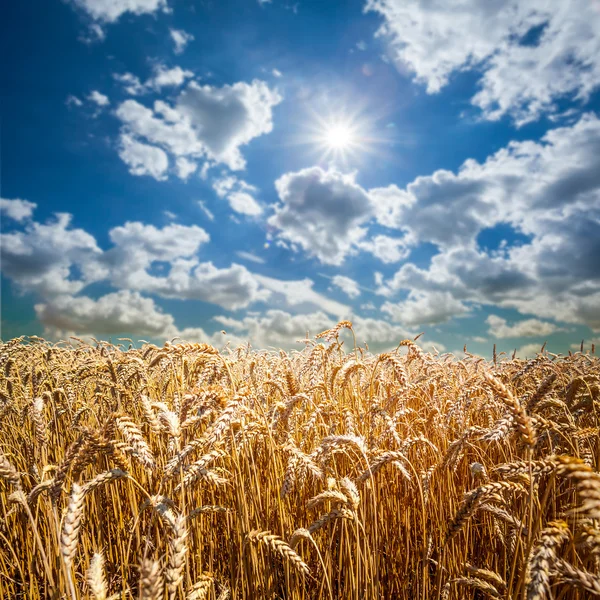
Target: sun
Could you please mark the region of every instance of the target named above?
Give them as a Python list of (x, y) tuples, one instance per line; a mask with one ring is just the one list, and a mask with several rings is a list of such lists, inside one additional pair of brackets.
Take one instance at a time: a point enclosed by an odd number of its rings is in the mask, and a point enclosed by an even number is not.
[(326, 145), (333, 150), (342, 150), (349, 149), (356, 141), (351, 127), (345, 124), (334, 124), (327, 127), (324, 134), (324, 140)]
[(316, 155), (320, 164), (345, 170), (350, 170), (364, 164), (375, 155), (387, 156), (384, 147), (389, 144), (389, 133), (382, 134), (379, 122), (383, 117), (367, 109), (367, 105), (359, 102), (353, 108), (340, 99), (334, 108), (331, 103), (331, 98), (327, 101), (317, 102), (307, 107), (306, 118), (303, 123), (302, 131), (297, 133), (289, 143), (293, 145), (305, 145), (310, 147), (311, 154)]

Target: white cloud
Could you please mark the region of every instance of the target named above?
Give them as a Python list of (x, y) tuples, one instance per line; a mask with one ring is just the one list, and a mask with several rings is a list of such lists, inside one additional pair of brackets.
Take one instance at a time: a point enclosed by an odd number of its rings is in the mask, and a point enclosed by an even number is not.
[(184, 341), (209, 343), (218, 347), (224, 345), (230, 338), (236, 345), (242, 341), (234, 336), (225, 336), (220, 332), (208, 335), (202, 328), (194, 327), (178, 328), (172, 315), (164, 312), (151, 298), (145, 297), (136, 292), (122, 290), (93, 299), (87, 296), (59, 296), (35, 305), (36, 315), (44, 327), (46, 336), (55, 339), (64, 339), (71, 335), (100, 338), (126, 334), (131, 336), (156, 339), (159, 343), (176, 338)]
[(175, 46), (174, 50), (175, 54), (181, 54), (185, 49), (189, 43), (195, 39), (193, 35), (188, 33), (183, 30), (171, 29), (169, 30), (171, 38), (174, 42)]
[(275, 68), (271, 70), (274, 77), (280, 78), (283, 76), (282, 72)]
[(318, 309), (336, 318), (341, 319), (351, 311), (349, 306), (330, 299), (314, 290), (314, 283), (311, 279), (295, 280), (282, 280), (259, 275), (255, 275), (256, 280), (266, 289), (271, 292), (270, 303), (273, 306), (277, 305), (278, 300), (283, 306), (293, 307), (299, 311), (304, 310), (304, 311)]
[(82, 33), (78, 36), (78, 40), (85, 44), (90, 45), (96, 42), (102, 42), (106, 37), (105, 31), (102, 26), (97, 23), (89, 23), (87, 34)]
[(130, 95), (139, 95), (145, 92), (147, 89), (145, 85), (141, 83), (140, 79), (135, 75), (131, 73), (127, 72), (122, 74), (113, 73), (113, 78), (118, 82), (122, 84), (125, 92)]
[(243, 82), (219, 87), (206, 85), (202, 86), (195, 82), (190, 82), (184, 90), (179, 93), (173, 106), (163, 101), (156, 101), (151, 109), (132, 99), (127, 100), (118, 106), (116, 114), (123, 124), (123, 133), (159, 147), (177, 157), (182, 156), (192, 159), (202, 159), (225, 165), (234, 171), (245, 168), (245, 162), (240, 149), (254, 138), (272, 131), (272, 108), (281, 101), (281, 96), (261, 81), (256, 80), (249, 84)]
[(332, 279), (332, 283), (341, 290), (352, 299), (360, 296), (360, 289), (356, 281), (346, 276), (340, 275), (335, 275)]
[(229, 176), (223, 176), (214, 180), (212, 186), (215, 191), (220, 198), (225, 198), (228, 193), (233, 190), (234, 186), (237, 184), (238, 180), (235, 176), (231, 175)]
[[(468, 159), (456, 174), (440, 170), (430, 176), (418, 178), (404, 190), (390, 189), (389, 195), (399, 197), (393, 221), (388, 210), (378, 213), (379, 219), (408, 232), (406, 236), (414, 246), (424, 242), (436, 243), (442, 251), (432, 259), (428, 269), (405, 263), (385, 286), (385, 290), (440, 291), (450, 292), (455, 300), (515, 308), (522, 314), (572, 323), (581, 323), (600, 330), (600, 198), (600, 119), (589, 113), (572, 126), (551, 130), (538, 142), (513, 142), (490, 157), (483, 163)], [(489, 254), (478, 247), (478, 237), (485, 230), (499, 225), (508, 226), (530, 238), (529, 242), (518, 245), (507, 245)]]
[(119, 155), (122, 161), (128, 165), (130, 173), (134, 175), (149, 175), (160, 181), (167, 179), (167, 173), (169, 166), (168, 156), (161, 148), (140, 142), (140, 141), (128, 134), (122, 134), (120, 137)]
[(562, 330), (556, 324), (535, 319), (528, 319), (517, 322), (513, 325), (508, 325), (506, 320), (496, 315), (491, 314), (487, 317), (486, 322), (489, 326), (488, 333), (490, 337), (495, 339), (527, 337), (543, 337)]
[(189, 70), (185, 70), (178, 66), (170, 68), (165, 67), (162, 63), (155, 66), (153, 77), (146, 82), (146, 87), (151, 87), (157, 90), (159, 90), (164, 87), (176, 87), (180, 86), (188, 79), (193, 77), (194, 73)]
[(223, 174), (212, 182), (212, 186), (216, 193), (221, 198), (226, 198), (233, 210), (238, 213), (250, 216), (257, 216), (263, 213), (263, 207), (257, 202), (253, 195), (257, 191), (257, 188), (240, 179), (234, 175)]
[(558, 100), (567, 96), (585, 101), (600, 83), (600, 12), (596, 3), (589, 0), (514, 0), (482, 3), (478, 0), (450, 0), (443, 2), (422, 2), (418, 0), (367, 0), (365, 9), (379, 12), (385, 19), (379, 33), (389, 41), (392, 58), (401, 70), (413, 73), (417, 81), (426, 84), (428, 93), (435, 93), (445, 86), (454, 73), (467, 70), (481, 71), (480, 90), (472, 99), (473, 104), (481, 108), (488, 119), (496, 119), (510, 113), (518, 124), (537, 119), (543, 112), (556, 112)]
[(174, 327), (173, 318), (159, 310), (152, 299), (143, 297), (138, 293), (123, 290), (102, 296), (97, 300), (84, 296), (74, 297), (65, 295), (57, 296), (48, 302), (36, 304), (35, 309), (37, 316), (47, 331), (55, 337), (71, 333), (94, 335), (112, 335), (129, 332), (142, 336), (159, 337), (166, 337)]
[[(195, 75), (192, 71), (177, 66), (169, 68), (160, 62), (154, 65), (152, 76), (142, 83), (139, 77), (129, 72), (121, 73), (113, 73), (113, 78), (122, 85), (125, 92), (130, 95), (135, 96), (141, 95), (150, 92), (160, 92), (163, 87), (179, 87)], [(178, 120), (179, 116), (172, 112), (171, 108), (163, 102), (158, 101), (155, 105), (155, 110), (163, 115), (168, 120), (170, 115), (174, 116), (174, 120)]]
[[(196, 256), (200, 247), (209, 241), (209, 235), (201, 227), (171, 224), (161, 229), (137, 222), (130, 222), (110, 230), (109, 236), (115, 247), (105, 252), (102, 260), (113, 286), (140, 292), (155, 294), (167, 298), (202, 300), (233, 310), (245, 307), (254, 302), (267, 300), (271, 293), (262, 287), (255, 276), (244, 267), (235, 263), (226, 268), (216, 268), (212, 262), (200, 262)], [(158, 264), (165, 266), (165, 273), (158, 275), (151, 269)]]
[(177, 175), (180, 179), (185, 180), (192, 174), (197, 170), (197, 163), (189, 160), (184, 157), (178, 157), (176, 160), (176, 167)]
[(202, 211), (205, 215), (210, 221), (214, 221), (214, 214), (207, 208), (205, 204), (202, 200), (197, 200), (198, 204)]
[[(27, 222), (24, 231), (13, 231), (3, 234), (0, 247), (2, 270), (3, 274), (11, 279), (23, 292), (34, 291), (44, 297), (50, 297), (60, 294), (75, 294), (99, 277), (97, 261), (102, 252), (93, 237), (83, 230), (71, 227), (71, 215), (60, 213), (47, 223)], [(78, 266), (78, 275), (73, 272), (74, 266)], [(23, 215), (23, 210), (19, 210), (17, 216)]]
[(218, 268), (211, 262), (200, 262), (193, 260), (178, 259), (171, 263), (168, 275), (164, 277), (159, 277), (138, 271), (129, 275), (129, 287), (168, 298), (187, 300), (199, 300), (221, 306), (229, 310), (235, 310), (244, 308), (255, 302), (267, 301), (271, 295), (269, 291), (261, 287), (256, 276), (241, 265), (233, 263), (230, 267)]
[(394, 321), (410, 326), (432, 325), (445, 322), (456, 316), (465, 315), (469, 310), (464, 304), (453, 298), (449, 292), (436, 291), (432, 292), (411, 292), (406, 300), (398, 303), (385, 302), (382, 306), (381, 311), (391, 316)]
[(192, 81), (180, 95), (177, 104), (177, 109), (195, 131), (204, 146), (209, 157), (225, 164), (233, 170), (244, 169), (245, 163), (240, 151), (240, 147), (249, 143), (252, 139), (271, 132), (273, 126), (272, 119), (272, 110), (282, 99), (278, 92), (270, 89), (266, 83), (255, 79), (251, 84), (240, 82), (219, 88), (207, 85), (202, 86)]
[[(228, 330), (233, 330), (237, 336), (243, 339), (249, 339), (254, 346), (264, 348), (271, 346), (287, 348), (296, 347), (295, 341), (305, 338), (306, 334), (313, 336), (335, 325), (337, 321), (321, 311), (303, 314), (291, 314), (285, 311), (272, 309), (263, 314), (255, 315), (248, 315), (240, 319), (225, 317), (216, 317), (215, 320), (220, 323)], [(348, 313), (346, 317), (352, 319), (358, 345), (366, 341), (372, 350), (393, 348), (404, 338), (410, 335), (404, 328), (381, 320), (362, 317)], [(341, 334), (350, 346), (352, 342), (350, 334)]]
[(528, 358), (533, 358), (540, 352), (542, 345), (541, 343), (530, 343), (523, 346), (516, 350), (516, 356), (523, 359)]
[(22, 222), (31, 218), (34, 210), (37, 208), (37, 204), (26, 200), (18, 199), (8, 199), (0, 198), (0, 214), (18, 222)]
[(398, 262), (407, 258), (410, 253), (410, 249), (406, 247), (406, 242), (404, 239), (394, 238), (384, 235), (377, 235), (370, 239), (362, 241), (357, 244), (357, 247), (366, 252), (370, 253), (384, 263), (388, 264)]
[(69, 95), (66, 100), (65, 102), (66, 106), (70, 107), (72, 106), (81, 107), (83, 104), (82, 100), (81, 100), (77, 97), (73, 95)]
[[(130, 256), (131, 265), (141, 259), (145, 264), (152, 260), (169, 261), (179, 258), (185, 258), (193, 256), (197, 252), (201, 245), (208, 243), (210, 236), (205, 230), (195, 225), (187, 226), (176, 224), (171, 224), (160, 229), (152, 225), (144, 224), (140, 222), (128, 222), (123, 225), (112, 228), (109, 232), (109, 237), (118, 249), (120, 257), (116, 260)], [(131, 266), (126, 264), (125, 268)]]
[(249, 194), (245, 192), (231, 192), (227, 197), (230, 205), (233, 210), (238, 213), (250, 216), (257, 216), (262, 214), (263, 210), (259, 203)]
[(160, 10), (164, 11), (168, 11), (168, 5), (166, 0), (71, 0), (75, 5), (87, 12), (92, 19), (102, 22), (116, 22), (124, 13), (129, 12), (137, 15), (154, 13)]
[(87, 97), (90, 101), (94, 103), (100, 107), (104, 107), (110, 104), (109, 98), (105, 95), (94, 89)]
[[(274, 302), (274, 306), (299, 310), (322, 310), (336, 316), (349, 313), (349, 307), (332, 300), (315, 291), (311, 280), (287, 281), (255, 275), (243, 266), (235, 263), (222, 269), (211, 262), (201, 262), (198, 254), (202, 246), (209, 242), (209, 234), (199, 226), (171, 223), (162, 227), (136, 222), (128, 222), (109, 231), (112, 247), (104, 251), (99, 248), (94, 237), (83, 230), (71, 227), (71, 214), (57, 214), (55, 218), (44, 224), (26, 220), (24, 231), (11, 231), (3, 235), (0, 247), (3, 274), (12, 280), (20, 291), (36, 293), (41, 299), (39, 311), (47, 325), (61, 330), (106, 331), (99, 323), (86, 327), (76, 319), (90, 319), (97, 302), (78, 295), (91, 283), (106, 282), (123, 294), (119, 296), (111, 295), (102, 306), (102, 314), (119, 298), (125, 298), (128, 293), (137, 302), (145, 294), (181, 300), (198, 300), (220, 306), (228, 310), (243, 309), (254, 303)], [(26, 219), (28, 205), (1, 203), (17, 216)], [(242, 252), (241, 257), (256, 262), (261, 258)], [(193, 330), (184, 329), (185, 337), (195, 335)], [(69, 311), (73, 311), (73, 323), (68, 325)], [(109, 321), (114, 322), (116, 318), (111, 312)]]
[(373, 208), (367, 192), (354, 181), (353, 175), (344, 174), (334, 170), (325, 171), (319, 167), (313, 167), (296, 172), (283, 174), (275, 183), (281, 203), (274, 206), (275, 214), (268, 219), (268, 223), (279, 230), (278, 236), (300, 247), (308, 254), (326, 264), (339, 265), (366, 233), (364, 226), (373, 214)]
[(265, 259), (262, 258), (252, 253), (245, 251), (238, 251), (237, 250), (236, 255), (243, 259), (259, 264), (264, 264), (266, 263)]

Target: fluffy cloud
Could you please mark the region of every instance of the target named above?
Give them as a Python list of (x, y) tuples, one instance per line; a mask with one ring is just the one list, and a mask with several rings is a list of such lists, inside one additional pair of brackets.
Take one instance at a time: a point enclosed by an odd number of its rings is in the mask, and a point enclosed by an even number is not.
[[(71, 226), (71, 215), (59, 214), (44, 224), (30, 220), (34, 204), (26, 201), (6, 200), (0, 204), (3, 212), (23, 221), (24, 229), (3, 234), (0, 249), (3, 274), (11, 279), (20, 291), (35, 293), (41, 300), (36, 306), (38, 317), (47, 329), (57, 336), (68, 333), (109, 335), (129, 331), (136, 334), (160, 338), (180, 336), (186, 339), (207, 339), (203, 329), (188, 328), (180, 330), (175, 327), (172, 316), (164, 314), (148, 295), (181, 300), (199, 300), (231, 310), (246, 308), (251, 304), (272, 301), (274, 306), (291, 307), (298, 311), (321, 309), (331, 321), (351, 312), (348, 306), (329, 299), (315, 291), (311, 280), (287, 281), (256, 275), (241, 265), (234, 263), (222, 269), (209, 261), (201, 262), (198, 251), (211, 239), (206, 231), (196, 225), (187, 226), (173, 223), (160, 227), (137, 222), (129, 222), (108, 231), (112, 247), (103, 251), (89, 233)], [(97, 299), (81, 294), (91, 283), (109, 283), (116, 291)], [(258, 257), (242, 252), (243, 257), (256, 261)]]
[(255, 199), (253, 195), (258, 191), (257, 188), (240, 179), (233, 175), (223, 174), (212, 182), (212, 187), (220, 198), (226, 198), (233, 210), (238, 213), (250, 216), (257, 216), (263, 213), (263, 208)]
[(249, 194), (245, 192), (232, 192), (227, 197), (230, 205), (233, 210), (238, 213), (250, 216), (257, 216), (262, 214), (263, 210), (259, 203)]
[(77, 97), (73, 95), (69, 95), (66, 100), (65, 103), (67, 107), (75, 106), (80, 108), (83, 104), (82, 100), (81, 100)]
[(36, 315), (44, 327), (46, 336), (55, 339), (65, 338), (72, 334), (81, 337), (106, 337), (125, 334), (157, 340), (158, 344), (176, 337), (186, 341), (210, 343), (218, 347), (230, 341), (236, 345), (243, 342), (234, 336), (225, 336), (220, 332), (208, 335), (202, 328), (190, 327), (181, 329), (176, 326), (174, 317), (161, 309), (151, 298), (145, 297), (136, 292), (124, 290), (104, 295), (97, 299), (86, 296), (59, 296), (35, 306)]
[(181, 54), (185, 49), (189, 43), (195, 39), (193, 35), (186, 32), (184, 30), (170, 29), (169, 31), (172, 40), (175, 46), (174, 50), (175, 54)]
[(332, 283), (341, 290), (347, 295), (351, 298), (355, 298), (361, 295), (360, 289), (356, 281), (346, 276), (339, 275), (335, 275), (332, 279)]
[(379, 12), (385, 21), (378, 33), (389, 41), (391, 54), (398, 67), (413, 73), (417, 81), (424, 83), (429, 93), (436, 93), (447, 84), (452, 74), (464, 70), (481, 71), (480, 90), (472, 99), (473, 104), (481, 108), (488, 119), (497, 119), (510, 113), (519, 124), (536, 119), (544, 112), (557, 111), (557, 101), (567, 95), (585, 101), (600, 82), (600, 13), (596, 3), (588, 0), (509, 0), (505, 2), (480, 2), (476, 0), (456, 0), (424, 2), (417, 0), (367, 0), (365, 9)]
[[(128, 134), (123, 134), (120, 136), (119, 155), (122, 161), (129, 166), (130, 173), (134, 175), (148, 175), (160, 181), (166, 179), (169, 166), (169, 162), (167, 154), (159, 147), (143, 143)], [(178, 172), (180, 172), (179, 165), (178, 166)]]
[(113, 73), (113, 77), (116, 81), (122, 85), (125, 92), (130, 95), (139, 95), (143, 93), (148, 89), (140, 80), (137, 76), (131, 73), (127, 72), (125, 73)]
[[(240, 148), (255, 138), (272, 131), (272, 108), (281, 101), (281, 96), (261, 81), (255, 80), (250, 84), (242, 82), (221, 87), (202, 85), (192, 82), (178, 95), (174, 106), (162, 101), (156, 101), (152, 110), (132, 99), (124, 101), (117, 109), (116, 114), (123, 124), (123, 134), (159, 147), (177, 157), (186, 157), (190, 159), (207, 159), (215, 163), (223, 164), (233, 170), (241, 170), (246, 166)], [(180, 81), (186, 72), (174, 74), (174, 69), (165, 72), (161, 86), (167, 79)]]
[[(370, 253), (383, 263), (395, 263), (407, 258), (414, 240), (403, 222), (404, 212), (417, 202), (412, 194), (393, 185), (386, 188), (364, 189), (355, 180), (355, 174), (346, 174), (332, 168), (326, 171), (316, 166), (296, 172), (287, 173), (274, 182), (281, 202), (273, 206), (274, 213), (267, 222), (276, 229), (279, 241), (291, 242), (293, 250), (300, 248), (324, 264), (339, 265), (349, 256), (361, 251)], [(405, 233), (400, 238), (379, 234), (367, 238), (368, 226), (375, 220), (389, 228), (404, 229)]]
[(175, 259), (193, 256), (201, 246), (210, 240), (210, 236), (205, 230), (195, 225), (187, 226), (176, 224), (171, 224), (160, 229), (152, 225), (148, 225), (138, 222), (127, 222), (126, 224), (110, 230), (109, 235), (111, 240), (123, 255), (135, 258), (143, 258), (144, 264), (151, 260), (170, 261)]
[[(424, 292), (447, 291), (457, 300), (515, 308), (522, 313), (568, 322), (585, 324), (600, 330), (600, 241), (600, 121), (595, 115), (584, 115), (575, 125), (549, 131), (539, 142), (513, 142), (481, 163), (471, 160), (466, 161), (457, 174), (441, 170), (430, 176), (418, 178), (404, 190), (392, 188), (386, 192), (399, 197), (392, 225), (405, 230), (412, 243), (432, 242), (444, 251), (433, 258), (429, 267), (425, 269), (406, 263), (384, 287), (395, 292), (401, 289)], [(478, 237), (484, 230), (503, 224), (531, 238), (528, 244), (501, 247), (489, 255), (478, 247)], [(382, 221), (390, 217), (389, 209), (377, 214)]]
[(366, 232), (364, 226), (373, 214), (373, 208), (368, 193), (354, 181), (353, 176), (344, 174), (334, 170), (325, 171), (318, 166), (291, 173), (287, 173), (277, 180), (275, 184), (281, 203), (274, 206), (274, 214), (268, 219), (268, 223), (279, 230), (279, 237), (296, 245), (326, 264), (339, 265), (352, 250), (354, 244), (362, 240)]
[[(153, 68), (153, 74), (143, 84), (139, 77), (129, 72), (121, 73), (113, 73), (113, 78), (122, 85), (125, 92), (130, 95), (135, 96), (151, 92), (159, 92), (166, 87), (180, 87), (195, 75), (192, 71), (177, 66), (169, 68), (161, 63), (156, 63)], [(159, 107), (163, 106), (165, 110), (160, 110), (168, 120), (169, 111), (169, 107), (159, 101), (157, 105)]]
[(407, 258), (410, 252), (405, 239), (398, 238), (394, 238), (384, 235), (377, 235), (370, 239), (362, 241), (357, 244), (357, 247), (363, 251), (370, 253), (382, 262), (388, 264), (398, 262)]
[(398, 303), (385, 302), (381, 308), (382, 312), (386, 313), (395, 321), (408, 326), (414, 326), (431, 325), (445, 322), (456, 316), (465, 315), (469, 310), (463, 303), (452, 297), (451, 293), (443, 291), (434, 291), (430, 292), (411, 292), (406, 300)]
[[(208, 234), (201, 227), (172, 224), (160, 229), (150, 225), (134, 222), (112, 229), (109, 234), (114, 247), (105, 253), (102, 259), (113, 285), (135, 291), (155, 294), (168, 298), (203, 300), (232, 310), (245, 307), (254, 302), (269, 299), (269, 292), (263, 289), (251, 273), (243, 266), (234, 264), (227, 268), (217, 268), (210, 262), (200, 262), (196, 256), (200, 246), (210, 241)], [(161, 264), (165, 272), (157, 273), (156, 267)]]
[(161, 64), (160, 64), (155, 67), (155, 71), (153, 77), (146, 82), (146, 86), (154, 89), (158, 91), (164, 87), (176, 87), (180, 86), (188, 79), (194, 76), (193, 72), (189, 70), (185, 70), (178, 66), (168, 68)]
[(175, 329), (172, 316), (162, 313), (156, 306), (152, 299), (143, 297), (137, 293), (124, 290), (102, 296), (97, 300), (84, 296), (74, 297), (65, 295), (56, 297), (51, 301), (35, 305), (36, 314), (46, 331), (57, 337), (65, 333), (112, 335), (125, 332), (135, 332), (138, 336), (167, 337)]
[(529, 358), (533, 358), (540, 352), (542, 345), (537, 343), (530, 343), (523, 346), (516, 350), (516, 357), (524, 359)]
[[(304, 314), (295, 315), (281, 310), (269, 310), (265, 313), (257, 315), (248, 315), (241, 319), (237, 319), (226, 317), (216, 317), (215, 320), (223, 325), (228, 331), (233, 330), (237, 336), (243, 339), (249, 339), (254, 346), (265, 348), (270, 346), (288, 348), (295, 346), (294, 341), (304, 339), (307, 333), (312, 336), (334, 326), (337, 321), (320, 311)], [(382, 320), (361, 317), (356, 315), (350, 315), (357, 338), (357, 343), (367, 342), (372, 350), (393, 348), (403, 339), (410, 335), (404, 328)], [(343, 334), (348, 344), (352, 343), (351, 336)]]
[(237, 250), (236, 255), (245, 260), (259, 264), (265, 264), (266, 262), (264, 259), (252, 253), (245, 251), (238, 251)]
[(491, 337), (496, 339), (509, 338), (532, 337), (541, 337), (546, 336), (561, 330), (561, 328), (554, 324), (536, 319), (530, 319), (522, 320), (512, 325), (508, 325), (506, 320), (496, 315), (490, 314), (485, 322), (489, 325), (488, 333)]
[(166, 0), (71, 0), (75, 5), (87, 12), (92, 19), (102, 22), (116, 22), (124, 13), (129, 12), (136, 15), (147, 14), (156, 12), (160, 10), (167, 11), (168, 5)]
[(110, 104), (109, 98), (105, 95), (94, 89), (87, 97), (90, 101), (94, 103), (99, 107), (104, 107)]
[(335, 318), (342, 319), (351, 311), (349, 306), (330, 299), (314, 290), (314, 283), (311, 279), (295, 280), (289, 280), (285, 281), (260, 275), (255, 275), (256, 280), (267, 290), (271, 291), (270, 304), (276, 306), (278, 302), (285, 306), (295, 307), (298, 311), (308, 311), (317, 308), (322, 311)]
[(35, 203), (20, 199), (9, 200), (9, 199), (0, 198), (0, 214), (18, 222), (22, 222), (31, 218), (34, 210), (37, 206)]
[(197, 170), (197, 163), (191, 161), (184, 157), (178, 157), (176, 160), (176, 172), (178, 177), (183, 180), (187, 180), (187, 178)]
[(177, 104), (178, 111), (192, 126), (201, 140), (209, 157), (228, 166), (233, 170), (242, 169), (246, 166), (239, 148), (255, 138), (271, 132), (273, 126), (272, 119), (272, 109), (282, 100), (281, 96), (262, 81), (255, 80), (250, 84), (240, 82), (219, 88), (207, 85), (201, 86), (193, 81), (179, 96)]
[[(70, 227), (71, 216), (67, 214), (57, 214), (55, 218), (44, 224), (33, 222), (27, 223), (24, 231), (14, 231), (3, 234), (0, 249), (3, 274), (13, 280), (22, 291), (34, 291), (44, 297), (50, 297), (60, 294), (75, 294), (98, 277), (98, 269), (97, 260), (102, 252), (93, 237), (83, 230)], [(78, 275), (72, 271), (77, 265)]]

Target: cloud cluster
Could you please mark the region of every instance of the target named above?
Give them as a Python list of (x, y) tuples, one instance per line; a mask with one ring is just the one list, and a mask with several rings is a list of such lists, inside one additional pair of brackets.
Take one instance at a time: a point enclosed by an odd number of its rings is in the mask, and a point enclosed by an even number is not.
[[(322, 311), (303, 314), (294, 314), (281, 310), (272, 309), (261, 315), (249, 314), (240, 319), (228, 317), (219, 317), (215, 318), (228, 332), (232, 332), (241, 339), (248, 340), (256, 347), (290, 347), (291, 341), (305, 339), (307, 334), (311, 337), (335, 325), (336, 321)], [(383, 320), (362, 317), (357, 315), (350, 315), (358, 344), (367, 343), (372, 351), (381, 351), (396, 347), (401, 340), (414, 335), (402, 327)], [(344, 334), (343, 338), (351, 348), (353, 338), (348, 334)], [(444, 351), (444, 345), (436, 344), (437, 349)]]
[(417, 81), (425, 84), (429, 93), (439, 92), (456, 72), (471, 70), (481, 73), (480, 89), (472, 99), (472, 103), (482, 109), (485, 118), (496, 120), (509, 113), (518, 125), (537, 119), (543, 114), (558, 112), (558, 100), (567, 96), (584, 102), (600, 84), (600, 11), (596, 2), (588, 0), (515, 0), (482, 2), (478, 0), (451, 0), (424, 2), (417, 0), (367, 0), (365, 10), (376, 11), (384, 17), (384, 23), (378, 33), (389, 41), (391, 56), (400, 69), (413, 73)]
[(526, 319), (518, 322), (510, 326), (506, 320), (496, 315), (491, 314), (487, 317), (486, 322), (489, 326), (488, 333), (492, 339), (517, 338), (526, 337), (541, 337), (549, 335), (562, 330), (556, 324), (538, 319)]
[(257, 201), (254, 196), (258, 192), (257, 188), (240, 179), (234, 175), (228, 175), (224, 173), (222, 176), (214, 179), (212, 186), (219, 197), (227, 199), (232, 210), (237, 213), (249, 216), (260, 216), (263, 212), (263, 208)]
[[(379, 220), (404, 229), (414, 244), (426, 242), (435, 244), (443, 251), (433, 257), (429, 268), (420, 268), (411, 263), (404, 264), (384, 287), (387, 292), (405, 290), (429, 296), (444, 291), (463, 306), (466, 301), (515, 308), (522, 313), (600, 328), (600, 199), (600, 119), (589, 113), (572, 126), (551, 130), (538, 142), (512, 142), (482, 163), (472, 160), (466, 161), (458, 172), (439, 171), (430, 176), (418, 178), (403, 190), (393, 187), (386, 192), (390, 197), (396, 195), (398, 200), (393, 213), (387, 208), (377, 214)], [(500, 224), (510, 227), (530, 238), (529, 243), (501, 247), (490, 254), (478, 246), (479, 236)]]
[(104, 23), (109, 23), (116, 22), (124, 13), (131, 13), (136, 15), (151, 14), (159, 11), (163, 11), (167, 12), (169, 9), (167, 0), (71, 0), (74, 5), (83, 10), (94, 20)]
[(275, 184), (281, 202), (274, 206), (274, 214), (268, 219), (268, 223), (279, 231), (279, 237), (301, 248), (309, 255), (315, 257), (325, 264), (338, 265), (342, 263), (346, 255), (351, 252), (354, 245), (363, 239), (366, 233), (365, 225), (375, 213), (367, 192), (355, 182), (354, 176), (341, 173), (335, 170), (326, 171), (317, 166), (292, 173), (287, 173), (277, 180)]
[(20, 199), (8, 199), (0, 198), (0, 215), (3, 215), (17, 222), (21, 222), (32, 217), (33, 212), (37, 206), (35, 203)]
[(332, 279), (333, 285), (337, 287), (341, 290), (349, 297), (352, 299), (357, 298), (361, 293), (358, 283), (354, 280), (346, 276), (340, 275), (335, 275)]
[[(267, 301), (273, 305), (307, 311), (317, 307), (334, 320), (350, 314), (349, 307), (329, 299), (315, 291), (310, 279), (284, 281), (255, 274), (236, 262), (223, 269), (199, 257), (202, 248), (210, 242), (210, 235), (203, 229), (195, 225), (168, 224), (162, 228), (134, 221), (110, 229), (108, 235), (112, 246), (104, 251), (87, 231), (71, 226), (71, 215), (62, 213), (42, 224), (31, 219), (35, 204), (27, 201), (3, 199), (0, 204), (1, 212), (22, 226), (3, 234), (0, 249), (3, 274), (11, 279), (20, 292), (34, 292), (41, 300), (35, 307), (38, 317), (48, 332), (55, 336), (66, 332), (109, 335), (130, 331), (140, 335), (168, 338), (179, 334), (187, 339), (207, 338), (202, 329), (176, 329), (172, 316), (161, 311), (151, 297), (158, 297), (181, 300), (198, 300), (216, 305), (228, 310), (236, 310)], [(101, 284), (117, 290), (95, 299), (85, 293), (90, 284)]]
[[(222, 164), (233, 170), (243, 170), (246, 164), (240, 149), (257, 137), (270, 132), (273, 126), (272, 117), (273, 108), (281, 101), (281, 95), (262, 81), (255, 80), (251, 83), (240, 82), (220, 87), (200, 84), (192, 80), (178, 95), (173, 105), (158, 99), (150, 108), (133, 99), (126, 100), (117, 107), (116, 114), (122, 124), (121, 133), (121, 147), (129, 140), (162, 151), (160, 165), (164, 156), (177, 161), (177, 174), (186, 178), (200, 161), (211, 164)], [(140, 146), (134, 146), (137, 150), (135, 163), (127, 154), (120, 154), (133, 174), (146, 174), (161, 180), (168, 176), (167, 169), (156, 169), (158, 154), (140, 150)], [(190, 72), (171, 70), (158, 72), (150, 84), (159, 88), (165, 85), (181, 85)], [(141, 92), (140, 83), (125, 73), (126, 83), (131, 91)], [(238, 207), (249, 204), (238, 197), (235, 201)], [(141, 161), (144, 155), (148, 157), (150, 165)], [(256, 215), (257, 210), (255, 205), (252, 209)]]
[(172, 40), (174, 44), (174, 50), (175, 54), (182, 54), (189, 43), (195, 39), (195, 37), (183, 30), (179, 30), (171, 28), (169, 31)]

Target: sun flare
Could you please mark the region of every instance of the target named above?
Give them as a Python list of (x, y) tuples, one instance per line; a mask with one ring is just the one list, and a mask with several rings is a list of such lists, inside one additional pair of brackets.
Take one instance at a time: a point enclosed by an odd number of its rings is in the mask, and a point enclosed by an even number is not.
[(324, 137), (325, 137), (325, 142), (332, 150), (343, 150), (352, 146), (355, 141), (351, 128), (344, 124), (334, 124), (326, 129)]
[(294, 143), (310, 145), (319, 158), (319, 162), (347, 170), (354, 168), (375, 153), (381, 154), (390, 137), (388, 132), (384, 135), (376, 130), (380, 129), (378, 122), (380, 118), (360, 107), (349, 108), (342, 103), (335, 111), (326, 106), (309, 109), (305, 132), (299, 135)]

